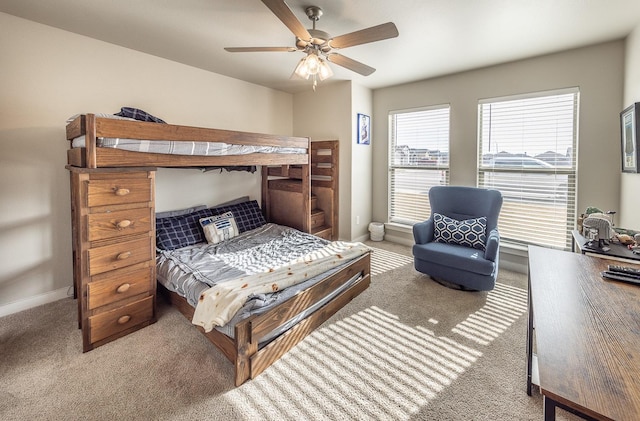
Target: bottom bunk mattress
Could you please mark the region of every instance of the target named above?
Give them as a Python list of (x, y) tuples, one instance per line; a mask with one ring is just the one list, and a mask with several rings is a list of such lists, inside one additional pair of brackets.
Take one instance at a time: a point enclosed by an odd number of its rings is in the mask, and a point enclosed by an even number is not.
[[(202, 243), (170, 251), (157, 250), (157, 278), (162, 285), (181, 296), (196, 309), (192, 322), (208, 331), (213, 328), (230, 337), (234, 336), (235, 325), (245, 318), (265, 312), (343, 268), (352, 260), (368, 252), (368, 248), (361, 243), (331, 242), (291, 228), (269, 223), (218, 244)], [(261, 344), (267, 343), (358, 281), (361, 276), (356, 275), (337, 289), (330, 292), (319, 302), (299, 314), (263, 338)]]

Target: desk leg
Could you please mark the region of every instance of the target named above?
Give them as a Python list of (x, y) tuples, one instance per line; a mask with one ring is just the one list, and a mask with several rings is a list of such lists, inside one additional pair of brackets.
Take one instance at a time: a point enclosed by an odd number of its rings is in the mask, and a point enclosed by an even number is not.
[(556, 417), (555, 416), (556, 402), (546, 396), (543, 396), (543, 403), (544, 421), (555, 421)]
[(528, 281), (528, 318), (527, 341), (526, 345), (527, 359), (527, 370), (526, 368), (527, 382), (526, 391), (528, 396), (531, 396), (532, 382), (532, 368), (533, 348), (532, 350), (533, 342), (533, 314), (531, 294), (530, 275)]

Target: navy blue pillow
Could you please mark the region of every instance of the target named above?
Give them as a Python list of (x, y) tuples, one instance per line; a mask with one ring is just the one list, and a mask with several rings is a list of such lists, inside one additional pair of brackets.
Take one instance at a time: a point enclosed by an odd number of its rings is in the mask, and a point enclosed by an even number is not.
[(456, 244), (482, 250), (485, 250), (486, 236), (486, 230), (487, 218), (483, 216), (478, 218), (459, 221), (437, 213), (433, 213), (434, 225), (434, 241), (443, 243)]
[(240, 233), (254, 229), (266, 224), (266, 221), (256, 200), (252, 200), (227, 206), (220, 206), (212, 209), (215, 215), (219, 215), (230, 211), (233, 215)]
[(130, 118), (132, 118), (136, 120), (148, 122), (165, 123), (162, 119), (156, 117), (142, 110), (136, 108), (128, 107), (122, 107), (120, 112), (119, 112), (114, 115)]
[(212, 210), (207, 208), (189, 214), (156, 219), (156, 246), (161, 249), (166, 250), (172, 250), (207, 241), (203, 231), (199, 222), (200, 218), (213, 216)]

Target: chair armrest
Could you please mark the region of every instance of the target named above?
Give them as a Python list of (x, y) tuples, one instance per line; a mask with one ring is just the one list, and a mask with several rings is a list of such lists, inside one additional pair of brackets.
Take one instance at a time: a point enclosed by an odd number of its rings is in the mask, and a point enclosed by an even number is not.
[(487, 236), (485, 247), (485, 259), (495, 262), (498, 254), (500, 238), (499, 233), (497, 228), (495, 228), (489, 232)]
[(433, 233), (434, 229), (433, 224), (433, 220), (431, 217), (427, 220), (413, 225), (413, 233), (414, 239), (416, 244), (425, 244), (433, 241)]

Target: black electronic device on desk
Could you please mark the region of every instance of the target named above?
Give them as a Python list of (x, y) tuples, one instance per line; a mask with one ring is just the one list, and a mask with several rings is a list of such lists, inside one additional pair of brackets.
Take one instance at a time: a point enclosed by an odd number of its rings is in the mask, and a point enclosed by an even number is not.
[(640, 285), (640, 269), (635, 268), (626, 266), (608, 265), (608, 270), (600, 273), (605, 278), (618, 281)]

